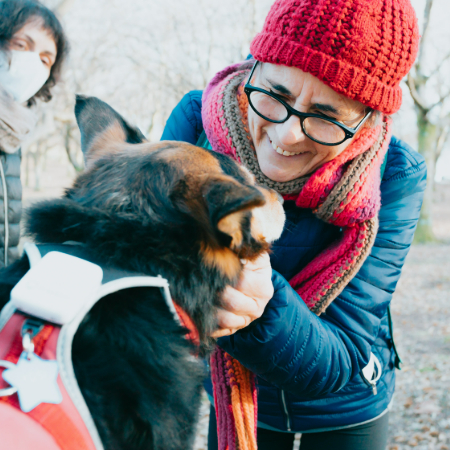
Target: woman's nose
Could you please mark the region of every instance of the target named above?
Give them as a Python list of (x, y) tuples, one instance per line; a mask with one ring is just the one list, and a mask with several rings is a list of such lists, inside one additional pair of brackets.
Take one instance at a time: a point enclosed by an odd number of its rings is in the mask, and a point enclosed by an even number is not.
[(295, 116), (291, 116), (287, 121), (279, 125), (280, 129), (279, 129), (277, 134), (281, 144), (288, 146), (288, 145), (292, 145), (305, 140), (306, 137), (302, 130), (299, 118)]

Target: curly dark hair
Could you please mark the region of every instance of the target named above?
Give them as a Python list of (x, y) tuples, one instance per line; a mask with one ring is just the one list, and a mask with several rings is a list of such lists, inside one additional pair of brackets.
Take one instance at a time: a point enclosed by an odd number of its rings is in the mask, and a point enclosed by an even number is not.
[(51, 90), (60, 79), (62, 67), (64, 61), (67, 55), (69, 48), (68, 42), (60, 22), (53, 12), (36, 0), (0, 0), (0, 49), (7, 50), (10, 41), (16, 32), (32, 21), (37, 19), (41, 21), (43, 29), (49, 32), (53, 38), (56, 46), (57, 52), (55, 61), (51, 69), (49, 78), (44, 85), (28, 102), (28, 107), (35, 103), (35, 99), (39, 98), (46, 102), (50, 101), (52, 97)]

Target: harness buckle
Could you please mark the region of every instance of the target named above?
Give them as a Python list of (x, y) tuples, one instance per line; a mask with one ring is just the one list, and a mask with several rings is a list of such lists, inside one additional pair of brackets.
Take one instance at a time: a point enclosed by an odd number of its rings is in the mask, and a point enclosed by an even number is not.
[(38, 319), (32, 318), (27, 318), (24, 323), (21, 330), (22, 342), (23, 349), (26, 353), (28, 361), (31, 359), (31, 355), (35, 352), (34, 351), (35, 346), (33, 342), (33, 338), (37, 336), (44, 327), (44, 323)]

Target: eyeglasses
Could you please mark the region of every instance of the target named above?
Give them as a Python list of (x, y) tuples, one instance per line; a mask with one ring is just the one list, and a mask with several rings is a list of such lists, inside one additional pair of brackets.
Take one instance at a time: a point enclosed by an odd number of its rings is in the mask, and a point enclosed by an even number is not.
[(291, 107), (275, 94), (251, 85), (250, 81), (259, 62), (257, 60), (244, 87), (250, 105), (256, 114), (268, 121), (274, 123), (284, 123), (293, 115), (299, 117), (301, 126), (303, 131), (306, 136), (315, 142), (328, 146), (338, 145), (353, 137), (371, 115), (373, 110), (369, 111), (355, 128), (350, 128), (339, 122), (324, 115), (308, 113), (303, 113)]

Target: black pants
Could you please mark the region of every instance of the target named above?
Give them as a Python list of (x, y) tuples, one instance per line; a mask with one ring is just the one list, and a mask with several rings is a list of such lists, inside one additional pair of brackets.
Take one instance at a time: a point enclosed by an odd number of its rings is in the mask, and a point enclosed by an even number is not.
[[(343, 450), (385, 450), (387, 445), (388, 431), (388, 413), (380, 418), (367, 424), (341, 430), (317, 433), (304, 433), (301, 438), (300, 450), (320, 450), (324, 449)], [(291, 433), (284, 433), (258, 428), (257, 436), (258, 450), (292, 450), (294, 441), (295, 434)], [(215, 414), (215, 410), (211, 406), (209, 427), (208, 446), (208, 450), (218, 450), (217, 430)]]

